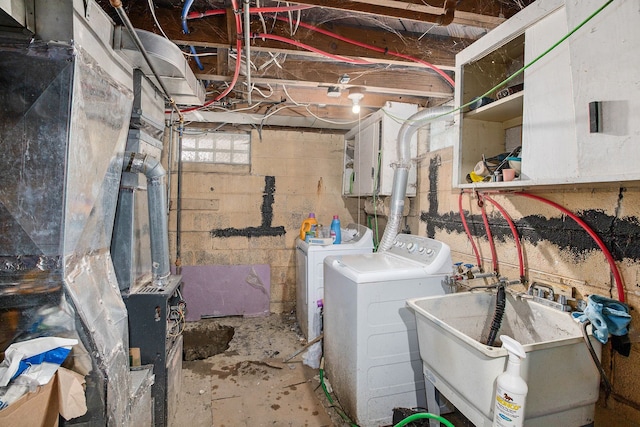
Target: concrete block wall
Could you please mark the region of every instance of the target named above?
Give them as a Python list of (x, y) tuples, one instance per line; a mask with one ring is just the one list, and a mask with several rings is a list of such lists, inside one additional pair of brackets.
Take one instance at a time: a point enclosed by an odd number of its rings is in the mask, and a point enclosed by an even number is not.
[[(295, 239), (299, 233), (300, 223), (313, 211), (321, 223), (328, 226), (334, 214), (339, 215), (343, 223), (358, 221), (357, 200), (341, 198), (344, 141), (342, 133), (310, 132), (279, 130), (262, 130), (262, 139), (255, 130), (251, 136), (251, 168), (196, 165), (184, 164), (182, 182), (181, 239), (181, 262), (183, 266), (202, 265), (238, 265), (269, 264), (271, 269), (271, 311), (278, 313), (292, 310), (295, 305)], [(171, 181), (172, 191), (169, 223), (171, 254), (176, 254), (176, 173), (174, 168)], [(264, 196), (270, 186), (272, 201), (265, 211)]]
[[(338, 214), (343, 221), (364, 222), (357, 198), (341, 198), (343, 136), (339, 134), (277, 130), (264, 130), (261, 140), (255, 131), (252, 135), (252, 164), (250, 170), (238, 172), (228, 168), (207, 170), (200, 167), (185, 171), (183, 176), (182, 265), (226, 265), (269, 264), (271, 268), (271, 312), (291, 311), (295, 305), (295, 241), (301, 221), (311, 212), (327, 225), (333, 214)], [(562, 291), (567, 292), (575, 288), (577, 297), (583, 298), (592, 293), (618, 298), (608, 265), (602, 253), (579, 228), (553, 208), (535, 201), (511, 195), (493, 195), (494, 199), (511, 215), (521, 233), (527, 279), (559, 284)], [(640, 189), (612, 184), (594, 189), (569, 187), (535, 192), (556, 202), (582, 217), (603, 239), (613, 253), (625, 284), (627, 302), (633, 309), (631, 331), (640, 327), (636, 314), (640, 298)], [(453, 152), (451, 146), (428, 151), (428, 143), (418, 159), (418, 196), (412, 199), (408, 223), (413, 233), (442, 240), (451, 246), (454, 261), (476, 262), (458, 214), (458, 191), (451, 186)], [(637, 343), (633, 343), (630, 357), (624, 357), (613, 351), (610, 345), (604, 346), (602, 362), (613, 385), (613, 394), (605, 404), (632, 424), (640, 424), (640, 356)], [(500, 273), (509, 277), (518, 278), (518, 264), (514, 241), (506, 224), (497, 211), (487, 205), (487, 211), (496, 242)], [(264, 226), (262, 209), (266, 177), (274, 178), (272, 228), (284, 227), (281, 235), (216, 237), (214, 231)], [(486, 268), (491, 268), (491, 254), (475, 196), (464, 194), (462, 200), (465, 214)], [(171, 253), (175, 255), (175, 172), (173, 173), (170, 224)], [(384, 232), (384, 219), (380, 219), (380, 233)]]
[[(538, 280), (553, 284), (564, 292), (570, 292), (575, 287), (577, 298), (586, 298), (590, 293), (617, 299), (618, 295), (609, 266), (603, 254), (575, 222), (548, 205), (517, 195), (491, 195), (512, 217), (521, 236), (527, 277), (529, 282)], [(632, 309), (631, 338), (640, 326), (637, 310), (640, 305), (640, 223), (640, 188), (619, 183), (594, 188), (581, 188), (565, 187), (541, 190), (532, 188), (528, 190), (557, 203), (579, 216), (594, 229), (612, 252), (624, 282), (627, 302)], [(453, 151), (450, 147), (426, 153), (419, 162), (419, 194), (416, 199), (419, 222), (418, 234), (442, 240), (451, 246), (454, 260), (477, 264), (469, 240), (464, 232), (458, 211), (459, 190), (452, 188), (451, 180)], [(603, 347), (602, 363), (613, 386), (613, 393), (605, 405), (603, 392), (600, 404), (624, 418), (629, 425), (640, 425), (640, 346), (635, 341), (627, 358), (613, 351), (610, 343)], [(507, 224), (497, 210), (487, 203), (486, 209), (495, 240), (500, 274), (516, 279), (519, 275), (515, 243)], [(482, 258), (486, 270), (491, 271), (491, 253), (476, 197), (472, 194), (463, 194), (463, 209)]]

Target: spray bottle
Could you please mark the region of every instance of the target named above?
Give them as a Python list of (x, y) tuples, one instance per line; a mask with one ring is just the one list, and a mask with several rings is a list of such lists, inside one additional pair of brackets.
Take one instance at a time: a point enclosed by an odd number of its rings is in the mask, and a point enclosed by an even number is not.
[(509, 336), (501, 335), (500, 338), (509, 355), (506, 370), (497, 377), (493, 424), (494, 427), (522, 427), (524, 423), (525, 403), (528, 387), (525, 381), (520, 375), (520, 364), (521, 358), (526, 358), (526, 354), (521, 344)]

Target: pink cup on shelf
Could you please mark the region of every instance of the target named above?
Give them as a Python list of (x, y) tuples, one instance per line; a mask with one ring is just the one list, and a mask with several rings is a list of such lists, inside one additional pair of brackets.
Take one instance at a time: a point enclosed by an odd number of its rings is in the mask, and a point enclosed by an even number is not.
[(513, 169), (503, 169), (502, 171), (503, 177), (503, 181), (513, 181), (515, 177), (515, 170)]

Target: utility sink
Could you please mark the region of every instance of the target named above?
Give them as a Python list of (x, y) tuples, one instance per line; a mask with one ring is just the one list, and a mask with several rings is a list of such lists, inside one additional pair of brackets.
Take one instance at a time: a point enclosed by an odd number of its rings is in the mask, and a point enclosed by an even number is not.
[[(407, 300), (407, 305), (415, 312), (419, 347), (425, 378), (477, 427), (488, 427), (492, 425), (496, 377), (506, 369), (507, 354), (497, 339), (494, 347), (485, 345), (493, 318), (496, 301), (495, 291), (474, 291)], [(593, 425), (595, 406), (599, 392), (599, 373), (584, 341), (580, 325), (571, 318), (570, 314), (507, 292), (506, 310), (498, 335), (508, 335), (522, 344), (527, 354), (521, 365), (521, 373), (529, 388), (525, 410), (525, 426), (584, 426)], [(602, 344), (590, 336), (596, 354), (600, 357)]]

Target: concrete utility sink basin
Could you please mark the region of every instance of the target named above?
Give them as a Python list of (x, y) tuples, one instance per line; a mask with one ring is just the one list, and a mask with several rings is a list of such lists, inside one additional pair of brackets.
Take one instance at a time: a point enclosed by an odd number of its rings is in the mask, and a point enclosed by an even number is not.
[[(415, 312), (419, 345), (425, 379), (433, 383), (439, 392), (478, 427), (492, 425), (496, 377), (506, 369), (507, 352), (503, 348), (485, 345), (494, 313), (496, 297), (494, 292), (479, 291), (407, 300), (407, 305)], [(592, 425), (599, 388), (599, 374), (584, 341), (580, 325), (573, 320), (569, 314), (520, 297), (516, 297), (507, 292), (506, 309), (499, 335), (508, 335), (520, 342), (528, 355), (521, 363), (522, 375), (529, 387), (525, 410), (525, 426), (577, 426)], [(591, 336), (595, 351), (600, 357), (602, 345)]]

